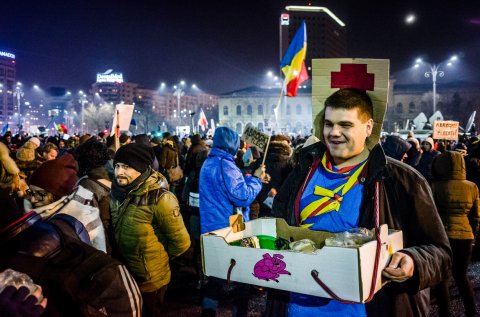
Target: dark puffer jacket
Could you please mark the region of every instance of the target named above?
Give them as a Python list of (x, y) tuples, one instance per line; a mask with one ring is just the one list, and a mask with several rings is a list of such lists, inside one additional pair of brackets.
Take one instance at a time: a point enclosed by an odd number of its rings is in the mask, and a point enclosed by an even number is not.
[(448, 151), (434, 158), (432, 165), (432, 172), (434, 179), (432, 185), (432, 189), (435, 202), (446, 231), (449, 238), (462, 240), (467, 239), (474, 239), (478, 231), (480, 221), (479, 198), (479, 191), (475, 183), (466, 180), (466, 175), (465, 162), (461, 153), (453, 151)]

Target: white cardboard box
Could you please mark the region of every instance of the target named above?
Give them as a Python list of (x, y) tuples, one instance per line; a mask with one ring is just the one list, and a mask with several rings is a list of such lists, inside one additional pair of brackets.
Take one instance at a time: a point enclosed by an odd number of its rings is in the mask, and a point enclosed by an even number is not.
[[(324, 240), (333, 234), (330, 233), (288, 226), (283, 219), (269, 218), (261, 218), (244, 223), (246, 227), (244, 231), (234, 233), (231, 227), (225, 228), (201, 235), (202, 247), (203, 267), (205, 275), (226, 279), (233, 258), (236, 263), (231, 270), (230, 280), (259, 286), (279, 289), (322, 297), (330, 297), (311, 276), (312, 269), (318, 271), (318, 277), (339, 297), (344, 300), (358, 302), (363, 302), (369, 297), (374, 267), (377, 241), (375, 240), (356, 248), (334, 247), (324, 246), (313, 253), (300, 253), (282, 250), (271, 250), (232, 246), (227, 243), (247, 237), (262, 235), (298, 240), (308, 238), (312, 240), (318, 245), (324, 245)], [(381, 225), (381, 239), (382, 243), (375, 292), (382, 287), (381, 271), (387, 264), (392, 253), (403, 248), (403, 237), (401, 231), (388, 231), (387, 225)]]

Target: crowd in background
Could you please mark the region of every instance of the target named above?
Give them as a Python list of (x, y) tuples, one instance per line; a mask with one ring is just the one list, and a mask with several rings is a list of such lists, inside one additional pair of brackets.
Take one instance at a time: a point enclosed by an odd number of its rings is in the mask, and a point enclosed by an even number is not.
[[(37, 201), (46, 199), (37, 189), (47, 190), (45, 195), (52, 195), (52, 203), (70, 195), (80, 187), (86, 190), (85, 200), (70, 208), (97, 208), (102, 226), (92, 226), (93, 220), (79, 219), (86, 227), (92, 243), (96, 248), (123, 261), (116, 251), (112, 230), (111, 193), (115, 172), (114, 160), (116, 152), (114, 138), (103, 134), (74, 136), (65, 139), (61, 136), (18, 136), (8, 132), (0, 138), (0, 161), (1, 167), (0, 188), (11, 193), (23, 215), (33, 210), (40, 214), (46, 209)], [(480, 220), (478, 204), (478, 187), (480, 183), (480, 143), (478, 137), (461, 136), (457, 142), (434, 140), (430, 137), (419, 141), (412, 131), (406, 140), (396, 135), (388, 135), (380, 141), (386, 155), (406, 163), (423, 175), (431, 186), (437, 207), (446, 229), (453, 251), (453, 276), (458, 286), (467, 311), (475, 310), (472, 287), (465, 275), (472, 254), (475, 261), (480, 259), (479, 245), (477, 232)], [(198, 290), (205, 286), (206, 280), (201, 269), (199, 194), (201, 185), (199, 181), (202, 165), (208, 157), (213, 143), (212, 136), (202, 136), (198, 134), (182, 137), (165, 132), (161, 137), (143, 134), (137, 135), (122, 134), (119, 140), (120, 148), (131, 143), (141, 144), (152, 151), (152, 169), (163, 175), (168, 183), (168, 188), (177, 198), (185, 226), (190, 236), (191, 244), (188, 261), (194, 263), (198, 278)], [(304, 137), (298, 136), (272, 135), (265, 161), (266, 173), (272, 177), (268, 183), (263, 183), (260, 191), (249, 208), (250, 219), (271, 216), (272, 202), (289, 173), (298, 162), (295, 155), (298, 149), (307, 147), (319, 141), (315, 136)], [(250, 175), (261, 166), (264, 154), (256, 147), (241, 141), (235, 157), (235, 163), (244, 175)], [(438, 293), (448, 312), (448, 284), (438, 286)], [(179, 167), (183, 174), (180, 179), (172, 172)]]

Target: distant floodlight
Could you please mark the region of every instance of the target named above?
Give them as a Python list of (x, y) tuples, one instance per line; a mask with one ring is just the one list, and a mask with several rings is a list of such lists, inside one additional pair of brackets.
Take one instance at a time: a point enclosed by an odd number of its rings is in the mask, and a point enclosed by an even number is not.
[(405, 22), (408, 24), (413, 24), (415, 22), (416, 18), (417, 17), (413, 14), (408, 14), (405, 19)]
[(195, 89), (197, 88), (196, 84), (192, 84), (192, 88)]
[(185, 85), (185, 81), (181, 80), (183, 81), (180, 81), (181, 86), (182, 85)]
[(161, 87), (165, 87), (166, 85), (163, 81), (161, 84)]
[(417, 58), (415, 61), (417, 64), (422, 63), (422, 59), (421, 58)]
[(453, 55), (450, 59), (450, 61), (454, 61), (458, 60), (458, 56), (457, 55)]
[(267, 73), (267, 77), (273, 77), (273, 72), (272, 71), (268, 71)]
[(34, 90), (35, 89), (39, 89), (39, 86), (35, 84), (36, 85), (33, 85)]

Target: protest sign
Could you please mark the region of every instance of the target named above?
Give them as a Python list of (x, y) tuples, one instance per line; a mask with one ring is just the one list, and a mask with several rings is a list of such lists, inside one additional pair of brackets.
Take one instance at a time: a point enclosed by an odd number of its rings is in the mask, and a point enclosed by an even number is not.
[(266, 152), (270, 137), (267, 134), (263, 133), (251, 126), (247, 126), (244, 131), (242, 137), (242, 138), (246, 143), (254, 145), (260, 149), (258, 150), (264, 153)]
[(457, 121), (442, 121), (436, 120), (438, 121), (434, 121), (433, 132), (433, 139), (453, 140), (457, 140), (458, 138), (458, 134), (459, 122)]
[[(131, 121), (133, 114), (134, 109), (134, 105), (124, 104), (117, 104), (115, 108), (114, 116), (110, 135), (114, 135), (115, 131), (115, 127), (117, 126), (117, 117), (121, 118), (119, 120), (120, 131), (128, 131), (130, 126)], [(117, 110), (120, 114), (117, 116)]]

